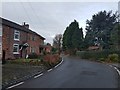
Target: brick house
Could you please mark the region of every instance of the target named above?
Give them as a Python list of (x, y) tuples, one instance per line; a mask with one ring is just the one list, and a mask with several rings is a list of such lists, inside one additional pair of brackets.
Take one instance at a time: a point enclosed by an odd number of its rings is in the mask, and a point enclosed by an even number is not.
[(52, 48), (51, 44), (47, 43), (47, 45), (44, 45), (44, 50), (45, 52), (50, 53), (52, 49)]
[(37, 53), (35, 54), (40, 55), (41, 51), (40, 46), (44, 44), (44, 42), (45, 38), (33, 31), (29, 29), (29, 25), (24, 23), (23, 25), (20, 25), (11, 21), (1, 18), (0, 18), (2, 22), (0, 22), (0, 25), (2, 25), (2, 55), (4, 52), (5, 56), (5, 59), (10, 59), (23, 58), (27, 58), (25, 57), (32, 53)]

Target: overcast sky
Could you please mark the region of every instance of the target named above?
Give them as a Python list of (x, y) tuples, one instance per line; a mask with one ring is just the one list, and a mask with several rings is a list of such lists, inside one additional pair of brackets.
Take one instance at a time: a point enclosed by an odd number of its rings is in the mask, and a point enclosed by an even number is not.
[[(53, 37), (57, 34), (61, 33), (62, 35), (64, 32), (64, 31), (69, 24), (76, 19), (79, 23), (79, 27), (83, 27), (84, 33), (85, 35), (85, 31), (86, 21), (88, 18), (89, 20), (91, 19), (93, 14), (97, 13), (102, 10), (102, 11), (104, 10), (108, 11), (113, 10), (113, 12), (117, 11), (118, 9), (118, 3), (116, 2), (79, 2), (3, 2), (2, 5), (2, 17), (6, 18), (6, 19), (10, 20), (19, 24), (21, 24), (24, 22), (28, 23), (30, 25), (30, 29), (36, 32), (47, 39), (46, 40), (45, 42), (48, 42), (52, 44), (53, 40)], [(20, 1), (22, 0), (18, 0)]]

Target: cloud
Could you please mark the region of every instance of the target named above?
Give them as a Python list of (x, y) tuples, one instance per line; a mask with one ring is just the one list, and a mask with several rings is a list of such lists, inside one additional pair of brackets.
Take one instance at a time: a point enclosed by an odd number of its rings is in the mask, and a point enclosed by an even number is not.
[(75, 19), (79, 22), (79, 26), (84, 28), (84, 35), (85, 33), (86, 20), (88, 19), (91, 19), (93, 14), (97, 13), (98, 11), (105, 10), (110, 11), (108, 10), (113, 10), (114, 12), (118, 9), (117, 2), (106, 2), (101, 3), (95, 2), (6, 2), (2, 4), (2, 15), (3, 17), (20, 24), (22, 24), (22, 22), (25, 22), (30, 24), (30, 28), (34, 31), (38, 33), (46, 38), (46, 42), (48, 42), (52, 43), (53, 39), (53, 35), (54, 36), (57, 34), (61, 33), (63, 34), (66, 27)]

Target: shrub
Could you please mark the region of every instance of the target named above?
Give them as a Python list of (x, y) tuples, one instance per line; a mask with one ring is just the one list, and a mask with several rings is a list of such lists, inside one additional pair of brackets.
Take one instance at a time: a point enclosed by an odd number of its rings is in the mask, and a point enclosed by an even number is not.
[[(115, 54), (115, 52), (118, 56), (118, 62), (120, 62), (120, 50), (116, 51), (108, 50), (104, 50), (102, 51), (78, 51), (77, 50), (76, 55), (83, 59), (88, 59), (97, 60), (106, 61), (107, 60), (109, 55), (112, 54)], [(113, 59), (112, 61), (114, 61)], [(113, 55), (113, 56), (114, 56), (115, 55)]]
[(118, 62), (119, 61), (119, 57), (118, 54), (112, 54), (108, 55), (108, 56), (107, 60), (111, 62), (111, 61), (114, 62)]
[(105, 61), (107, 59), (103, 58), (98, 59), (101, 61)]
[(7, 63), (13, 64), (26, 65), (41, 65), (42, 63), (43, 62), (39, 59), (40, 60), (36, 59), (17, 59), (15, 60), (8, 60)]
[(28, 55), (29, 60), (30, 59), (34, 59), (39, 57), (38, 56), (36, 53), (32, 53)]
[(55, 65), (59, 62), (60, 58), (58, 54), (48, 54), (46, 55), (45, 55), (43, 60), (45, 61), (43, 61), (44, 65), (46, 65), (47, 67), (51, 67)]
[(52, 47), (52, 51), (51, 49), (52, 54), (56, 54), (58, 52), (57, 48)]

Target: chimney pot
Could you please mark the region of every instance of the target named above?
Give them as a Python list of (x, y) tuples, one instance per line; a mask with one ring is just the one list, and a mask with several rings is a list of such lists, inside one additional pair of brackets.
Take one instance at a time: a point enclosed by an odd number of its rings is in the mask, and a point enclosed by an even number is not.
[(29, 29), (29, 24), (26, 24), (24, 21), (22, 26), (28, 29)]

